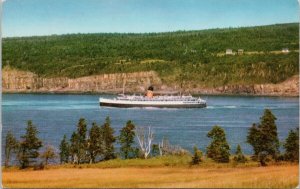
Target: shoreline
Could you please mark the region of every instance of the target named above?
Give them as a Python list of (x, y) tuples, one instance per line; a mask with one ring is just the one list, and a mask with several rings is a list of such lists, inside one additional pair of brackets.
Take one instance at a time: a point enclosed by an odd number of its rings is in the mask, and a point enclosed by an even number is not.
[[(103, 91), (99, 92), (89, 91), (2, 91), (2, 94), (50, 94), (57, 95), (55, 94), (70, 95), (117, 95), (123, 92), (119, 92)], [(289, 95), (285, 94), (258, 94), (238, 93), (240, 94), (234, 93), (188, 93), (194, 96), (228, 96), (233, 97), (237, 96), (248, 97), (277, 97), (290, 98), (288, 97), (295, 98), (299, 98), (299, 94), (296, 95), (292, 94)], [(135, 92), (127, 92), (129, 93), (124, 93), (127, 94), (131, 95), (135, 94), (138, 95), (143, 94), (139, 92), (133, 93)]]
[[(2, 73), (2, 93), (15, 93), (64, 94), (117, 94), (122, 93), (124, 88), (127, 94), (144, 94), (147, 88), (151, 85), (155, 88), (154, 93), (163, 95), (166, 94), (179, 94), (179, 90), (183, 92), (183, 94), (192, 94), (196, 96), (203, 95), (226, 96), (264, 96), (295, 97), (299, 97), (299, 75), (295, 75), (279, 83), (249, 84), (230, 84), (219, 86), (210, 87), (191, 82), (186, 84), (182, 89), (177, 83), (164, 83), (156, 72), (152, 71), (145, 72), (141, 72), (106, 74), (94, 75), (76, 78), (58, 77), (60, 78), (46, 78), (38, 76), (31, 72), (18, 70), (5, 67)], [(124, 86), (126, 82), (126, 88)]]

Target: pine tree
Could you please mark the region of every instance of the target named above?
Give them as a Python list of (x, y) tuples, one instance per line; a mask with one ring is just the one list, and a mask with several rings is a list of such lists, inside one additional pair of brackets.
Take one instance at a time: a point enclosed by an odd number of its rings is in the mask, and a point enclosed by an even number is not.
[(73, 132), (73, 133), (70, 140), (71, 144), (70, 147), (70, 151), (72, 158), (73, 163), (83, 163), (87, 161), (87, 153), (86, 155), (87, 149), (87, 126), (86, 122), (84, 118), (80, 118), (77, 125), (77, 132)]
[(87, 127), (86, 120), (84, 118), (80, 118), (77, 127), (77, 134), (79, 142), (78, 145), (79, 146), (78, 153), (78, 159), (79, 163), (84, 163), (86, 161), (87, 157), (86, 158), (87, 142)]
[(216, 125), (212, 129), (207, 135), (207, 137), (212, 138), (212, 142), (211, 143), (207, 148), (207, 157), (212, 158), (214, 161), (224, 163), (229, 162), (230, 152), (230, 148), (227, 142), (226, 137), (225, 131), (220, 127)]
[(9, 166), (10, 158), (12, 154), (12, 153), (16, 153), (19, 146), (19, 144), (15, 137), (13, 135), (11, 131), (9, 131), (6, 136), (5, 141), (5, 167), (8, 167)]
[(195, 145), (194, 148), (194, 154), (192, 158), (192, 163), (191, 161), (192, 165), (196, 165), (200, 163), (201, 161), (202, 163), (202, 153)]
[(69, 162), (70, 150), (70, 146), (67, 140), (66, 135), (64, 135), (63, 139), (60, 144), (59, 149), (60, 147), (60, 154), (59, 152), (60, 157), (60, 161), (61, 165), (63, 163), (67, 163)]
[(298, 128), (294, 131), (295, 130), (290, 130), (289, 133), (288, 137), (287, 137), (285, 142), (284, 144), (285, 152), (284, 156), (285, 160), (292, 161), (292, 162), (297, 161), (295, 162), (299, 161), (299, 128)]
[(234, 161), (240, 163), (245, 163), (247, 160), (247, 158), (243, 155), (240, 145), (238, 144), (236, 152), (234, 157)]
[(264, 110), (264, 114), (260, 119), (260, 124), (253, 124), (249, 131), (247, 138), (247, 142), (253, 146), (254, 154), (254, 158), (257, 158), (262, 166), (265, 166), (267, 157), (270, 156), (274, 159), (276, 160), (278, 156), (279, 152), (279, 142), (277, 132), (277, 127), (275, 123), (276, 118), (269, 109)]
[(19, 152), (18, 157), (20, 164), (20, 166), (22, 169), (27, 167), (31, 165), (30, 164), (35, 162), (37, 157), (39, 157), (39, 153), (38, 151), (42, 146), (42, 142), (38, 137), (37, 139), (37, 134), (39, 133), (36, 127), (33, 125), (31, 120), (29, 120), (27, 126), (25, 135), (21, 136), (20, 148)]
[(126, 159), (128, 159), (130, 156), (131, 155), (132, 157), (133, 153), (132, 155), (134, 148), (133, 150), (132, 144), (134, 143), (135, 131), (135, 126), (130, 119), (126, 124), (127, 125), (120, 130), (120, 135), (118, 138), (120, 146), (121, 144), (120, 151), (122, 156)]
[(116, 139), (113, 135), (114, 134), (114, 130), (110, 125), (110, 119), (111, 118), (107, 117), (105, 122), (103, 126), (102, 124), (103, 137), (104, 145), (104, 160), (114, 159), (115, 158), (114, 147), (113, 143), (117, 140)]
[(90, 129), (88, 143), (88, 148), (90, 159), (90, 163), (95, 163), (96, 158), (101, 155), (103, 154), (103, 140), (102, 131), (100, 127), (94, 122), (93, 124), (92, 122), (92, 128)]
[(70, 153), (72, 161), (72, 163), (77, 163), (77, 164), (79, 163), (78, 158), (80, 145), (79, 144), (78, 134), (75, 132), (73, 132), (71, 136), (70, 143), (71, 143), (70, 146)]

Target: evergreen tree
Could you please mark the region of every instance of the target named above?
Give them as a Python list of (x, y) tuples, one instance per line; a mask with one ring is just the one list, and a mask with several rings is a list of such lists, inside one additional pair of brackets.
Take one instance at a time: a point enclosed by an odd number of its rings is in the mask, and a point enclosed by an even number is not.
[(52, 159), (56, 158), (56, 153), (55, 155), (54, 148), (51, 146), (47, 146), (45, 150), (41, 155), (40, 157), (43, 159), (44, 159), (44, 165), (48, 165), (49, 160)]
[(284, 157), (286, 160), (294, 162), (295, 161), (299, 161), (299, 128), (298, 128), (294, 131), (295, 130), (290, 130), (289, 133), (288, 137), (287, 137), (285, 142), (284, 144), (285, 152)]
[(80, 118), (77, 126), (78, 148), (79, 146), (78, 153), (78, 159), (79, 163), (84, 163), (86, 161), (87, 157), (86, 158), (87, 144), (87, 127), (86, 120), (84, 118)]
[(102, 131), (100, 127), (94, 122), (93, 124), (92, 122), (92, 126), (89, 133), (88, 145), (88, 149), (90, 158), (90, 163), (95, 163), (97, 157), (103, 154), (103, 140)]
[(69, 162), (70, 150), (70, 146), (67, 140), (66, 135), (64, 135), (63, 140), (61, 142), (59, 147), (60, 151), (59, 156), (60, 154), (60, 161), (61, 165), (63, 163), (67, 163)]
[(194, 148), (194, 154), (192, 158), (192, 163), (191, 161), (192, 165), (196, 165), (200, 163), (201, 161), (202, 163), (202, 153), (195, 145)]
[(247, 160), (247, 158), (243, 155), (240, 145), (238, 144), (236, 152), (234, 157), (234, 161), (240, 163), (245, 163)]
[(70, 148), (70, 153), (72, 161), (72, 163), (79, 163), (78, 159), (79, 153), (79, 149), (80, 147), (79, 142), (79, 138), (77, 133), (75, 132), (73, 132), (71, 136), (70, 143), (71, 143)]
[(42, 146), (42, 142), (38, 137), (37, 139), (37, 134), (39, 133), (36, 127), (33, 125), (31, 120), (29, 120), (28, 123), (26, 130), (26, 134), (22, 136), (21, 137), (20, 148), (19, 152), (18, 157), (20, 164), (20, 168), (22, 168), (22, 169), (27, 167), (31, 165), (30, 164), (35, 162), (37, 157), (39, 156), (39, 152), (38, 151)]
[(259, 160), (261, 165), (264, 166), (266, 165), (266, 160), (268, 156), (270, 156), (274, 159), (276, 160), (278, 156), (279, 152), (279, 142), (277, 132), (277, 127), (275, 123), (276, 118), (269, 109), (265, 109), (264, 114), (260, 119), (260, 124), (253, 124), (249, 131), (247, 138), (247, 142), (253, 146), (254, 154), (254, 158), (258, 159)]
[(212, 158), (214, 161), (224, 163), (229, 162), (230, 152), (230, 148), (227, 142), (226, 137), (225, 131), (220, 127), (216, 125), (212, 129), (207, 135), (207, 137), (211, 138), (212, 140), (211, 144), (207, 147), (207, 157)]
[(102, 124), (103, 137), (104, 145), (104, 160), (114, 159), (115, 158), (114, 147), (113, 143), (117, 140), (116, 139), (113, 135), (114, 134), (114, 130), (110, 125), (110, 119), (111, 118), (107, 117), (105, 122), (103, 126)]
[(19, 144), (15, 137), (13, 135), (11, 131), (9, 131), (6, 136), (5, 141), (5, 167), (8, 167), (9, 166), (10, 158), (12, 154), (12, 153), (16, 153), (16, 152), (18, 148)]
[(135, 131), (135, 126), (130, 119), (126, 124), (127, 125), (120, 130), (120, 135), (118, 138), (120, 146), (121, 144), (120, 151), (122, 156), (126, 159), (128, 159), (130, 156), (131, 155), (132, 157), (133, 153), (132, 155), (134, 148), (133, 150), (132, 144), (134, 143)]

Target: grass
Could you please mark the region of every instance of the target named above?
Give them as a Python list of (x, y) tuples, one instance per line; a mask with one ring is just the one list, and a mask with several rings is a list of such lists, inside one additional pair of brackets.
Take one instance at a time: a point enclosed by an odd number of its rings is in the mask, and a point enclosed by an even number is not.
[(139, 159), (125, 160), (121, 160), (117, 159), (90, 165), (86, 164), (74, 166), (70, 164), (49, 166), (44, 170), (35, 171), (31, 169), (19, 170), (15, 167), (7, 169), (3, 169), (3, 186), (10, 188), (51, 188), (55, 187), (64, 188), (64, 187), (71, 188), (77, 187), (84, 188), (111, 187), (134, 188), (157, 187), (161, 188), (168, 187), (174, 188), (176, 187), (181, 188), (186, 187), (195, 188), (225, 188), (292, 188), (298, 186), (299, 168), (298, 164), (282, 163), (271, 163), (266, 167), (260, 167), (257, 162), (250, 161), (244, 164), (237, 164), (232, 162), (224, 164), (215, 163), (207, 159), (199, 165), (195, 166), (189, 165), (191, 156), (164, 156), (166, 157), (153, 158), (146, 160)]
[[(147, 168), (152, 167), (173, 166), (187, 166), (191, 160), (191, 156), (187, 155), (183, 155), (185, 156), (170, 156), (154, 157), (146, 160), (137, 158), (138, 159), (129, 159), (125, 160), (119, 159), (110, 160), (103, 162), (102, 162), (95, 164), (86, 164), (78, 165), (75, 167), (88, 168), (113, 168), (134, 167), (138, 167)], [(74, 167), (74, 165), (72, 164), (66, 164), (62, 167), (69, 168)], [(57, 166), (60, 167), (62, 166)]]

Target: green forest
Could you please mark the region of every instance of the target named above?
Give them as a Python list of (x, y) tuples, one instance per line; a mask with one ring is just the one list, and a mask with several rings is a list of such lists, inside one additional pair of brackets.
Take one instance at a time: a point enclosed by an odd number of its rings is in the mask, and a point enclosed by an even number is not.
[[(158, 33), (144, 33), (140, 34), (128, 33), (71, 34), (61, 35), (3, 38), (3, 67), (8, 66), (22, 70), (34, 72), (40, 76), (49, 77), (65, 76), (71, 78), (106, 73), (114, 73), (142, 71), (156, 71), (164, 82), (168, 83), (179, 82), (189, 82), (203, 86), (220, 86), (229, 84), (277, 83), (299, 73), (299, 23), (289, 23), (263, 26), (201, 30), (197, 31), (182, 31)], [(232, 49), (234, 53), (243, 48), (244, 54), (225, 55), (226, 49)], [(290, 52), (285, 54), (280, 51), (284, 48), (288, 48)]]

